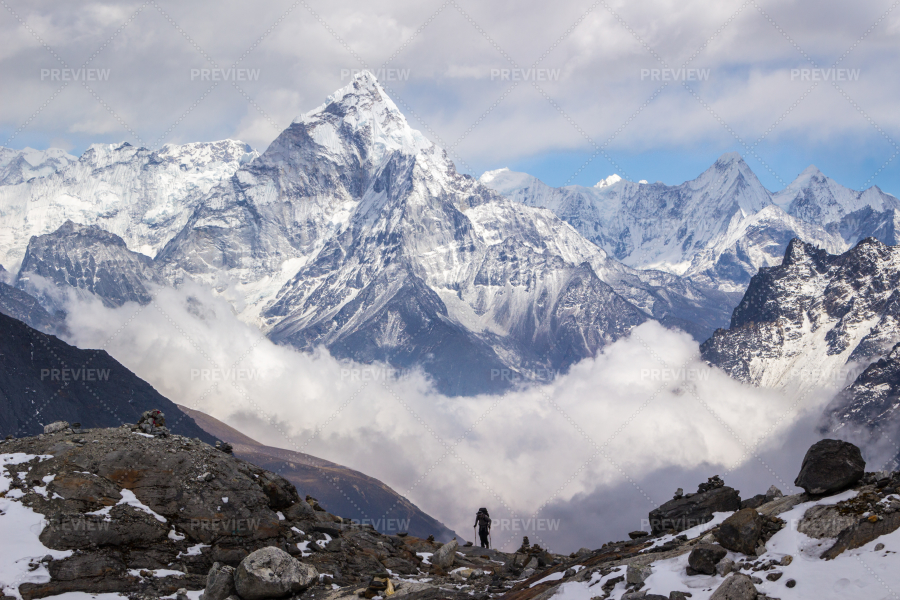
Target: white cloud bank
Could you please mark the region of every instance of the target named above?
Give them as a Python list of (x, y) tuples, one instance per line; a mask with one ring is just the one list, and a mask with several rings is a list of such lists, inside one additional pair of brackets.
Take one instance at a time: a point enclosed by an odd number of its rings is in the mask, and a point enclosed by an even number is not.
[[(160, 289), (153, 304), (110, 309), (93, 300), (69, 306), (70, 341), (83, 348), (103, 348), (175, 402), (207, 412), (267, 444), (309, 453), (360, 470), (381, 480), (465, 536), (476, 507), (489, 505), (494, 518), (559, 518), (559, 531), (531, 532), (529, 537), (568, 551), (582, 545), (600, 546), (608, 537), (639, 528), (641, 518), (679, 487), (688, 488), (718, 472), (731, 484), (748, 482), (744, 497), (763, 491), (773, 483), (788, 493), (805, 445), (780, 462), (776, 457), (789, 437), (806, 444), (813, 435), (806, 416), (818, 414), (828, 394), (811, 394), (798, 404), (778, 392), (743, 386), (699, 360), (697, 343), (684, 333), (667, 330), (653, 321), (643, 325), (593, 359), (583, 361), (554, 382), (501, 396), (450, 398), (435, 393), (421, 374), (395, 379), (383, 368), (340, 362), (324, 352), (311, 355), (273, 344), (256, 329), (238, 320), (228, 303), (200, 287), (188, 285), (179, 290)], [(516, 547), (523, 531), (497, 532), (494, 541)], [(765, 467), (753, 456), (763, 451)]]

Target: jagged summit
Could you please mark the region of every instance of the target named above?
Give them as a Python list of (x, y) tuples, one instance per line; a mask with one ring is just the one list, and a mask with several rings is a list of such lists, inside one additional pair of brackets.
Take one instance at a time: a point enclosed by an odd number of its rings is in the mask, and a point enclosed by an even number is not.
[(752, 279), (744, 297), (734, 312), (730, 329), (717, 331), (701, 348), (704, 358), (739, 380), (761, 386), (803, 391), (816, 386), (843, 386), (854, 364), (866, 364), (883, 356), (900, 340), (900, 299), (897, 292), (900, 279), (900, 247), (890, 247), (873, 238), (868, 238), (841, 254), (831, 254), (797, 238), (791, 242), (780, 265), (760, 270)]
[(405, 117), (381, 86), (373, 74), (368, 71), (364, 71), (354, 77), (350, 83), (329, 96), (322, 105), (294, 120), (294, 124), (305, 125), (313, 141), (332, 152), (339, 151), (340, 139), (347, 133), (365, 137), (374, 150), (373, 162), (379, 164), (390, 152), (399, 151), (413, 155), (434, 145), (420, 132), (410, 127)]

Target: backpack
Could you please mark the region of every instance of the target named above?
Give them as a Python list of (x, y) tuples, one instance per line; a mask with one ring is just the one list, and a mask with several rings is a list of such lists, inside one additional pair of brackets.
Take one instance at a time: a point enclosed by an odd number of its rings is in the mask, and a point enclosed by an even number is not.
[(486, 508), (480, 508), (476, 516), (476, 520), (479, 525), (479, 529), (486, 530), (490, 529), (491, 520), (489, 516), (488, 512)]

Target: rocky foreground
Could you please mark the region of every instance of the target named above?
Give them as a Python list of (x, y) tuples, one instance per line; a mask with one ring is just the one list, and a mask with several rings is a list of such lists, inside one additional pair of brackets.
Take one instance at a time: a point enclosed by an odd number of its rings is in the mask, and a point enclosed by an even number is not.
[[(0, 443), (0, 548), (11, 538), (39, 538), (0, 555), (0, 581), (4, 594), (29, 600), (73, 592), (116, 593), (138, 598), (190, 595), (214, 584), (219, 592), (206, 591), (205, 600), (223, 600), (230, 595), (247, 600), (301, 595), (305, 598), (374, 597), (389, 590), (413, 598), (464, 597), (504, 592), (521, 574), (562, 562), (563, 558), (537, 549), (519, 556), (404, 535), (387, 535), (326, 512), (313, 497), (302, 498), (286, 479), (233, 456), (228, 445), (215, 447), (146, 422), (140, 426), (85, 430), (73, 429), (64, 423), (47, 426), (48, 433)], [(246, 584), (248, 565), (253, 573), (270, 570), (270, 584)]]
[(387, 535), (326, 512), (312, 497), (303, 498), (286, 479), (235, 457), (226, 443), (215, 448), (198, 440), (172, 434), (149, 417), (139, 425), (79, 431), (63, 423), (49, 425), (43, 435), (0, 442), (0, 586), (4, 595), (28, 600), (48, 597), (83, 598), (82, 592), (137, 599), (166, 597), (181, 600), (264, 600), (277, 597), (328, 600), (404, 596), (413, 599), (472, 598), (659, 600), (764, 600), (768, 598), (881, 598), (896, 577), (895, 549), (900, 550), (900, 473), (867, 473), (858, 447), (827, 439), (811, 447), (795, 484), (807, 492), (786, 497), (775, 488), (746, 500), (716, 476), (689, 495), (681, 492), (649, 515), (649, 531), (633, 531), (629, 539), (562, 557), (525, 541), (515, 554), (417, 538), (403, 533)]

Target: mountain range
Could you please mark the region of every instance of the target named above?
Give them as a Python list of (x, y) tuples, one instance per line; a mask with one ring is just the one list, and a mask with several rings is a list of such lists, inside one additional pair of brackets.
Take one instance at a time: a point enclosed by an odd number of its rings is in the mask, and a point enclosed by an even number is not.
[(874, 237), (890, 245), (896, 244), (895, 229), (900, 200), (873, 186), (862, 192), (843, 187), (811, 165), (783, 190), (773, 193), (766, 189), (739, 154), (726, 153), (696, 179), (675, 186), (630, 182), (613, 175), (593, 187), (571, 186), (554, 189), (532, 176), (503, 169), (486, 172), (479, 180), (501, 194), (529, 206), (549, 208), (616, 259), (634, 268), (663, 270), (727, 292), (744, 292), (752, 276), (762, 267), (779, 265), (789, 242), (796, 237), (835, 254), (847, 250), (866, 237)]
[[(318, 107), (296, 119), (261, 155), (237, 140), (165, 146), (156, 151), (123, 144), (93, 145), (78, 159), (54, 152), (3, 150), (4, 164), (28, 165), (28, 176), (11, 176), (0, 184), (0, 260), (12, 269), (6, 281), (36, 299), (46, 314), (27, 315), (27, 297), (19, 297), (16, 310), (37, 327), (65, 310), (67, 293), (96, 295), (109, 307), (150, 302), (154, 287), (199, 281), (230, 301), (240, 318), (259, 327), (273, 341), (307, 351), (324, 345), (336, 357), (425, 371), (442, 393), (454, 395), (504, 391), (543, 373), (559, 373), (628, 334), (632, 328), (650, 319), (684, 330), (704, 345), (708, 357), (737, 377), (757, 384), (780, 380), (791, 368), (751, 366), (736, 342), (743, 334), (721, 334), (753, 324), (745, 290), (768, 268), (777, 269), (787, 252), (840, 254), (870, 236), (892, 245), (899, 200), (874, 187), (862, 192), (847, 189), (810, 167), (780, 193), (768, 191), (738, 154), (725, 154), (696, 179), (676, 186), (626, 181), (614, 175), (591, 187), (551, 188), (532, 176), (500, 168), (476, 179), (458, 173), (446, 154), (411, 126), (371, 73), (364, 72)], [(883, 324), (883, 342), (892, 340), (891, 325)]]

